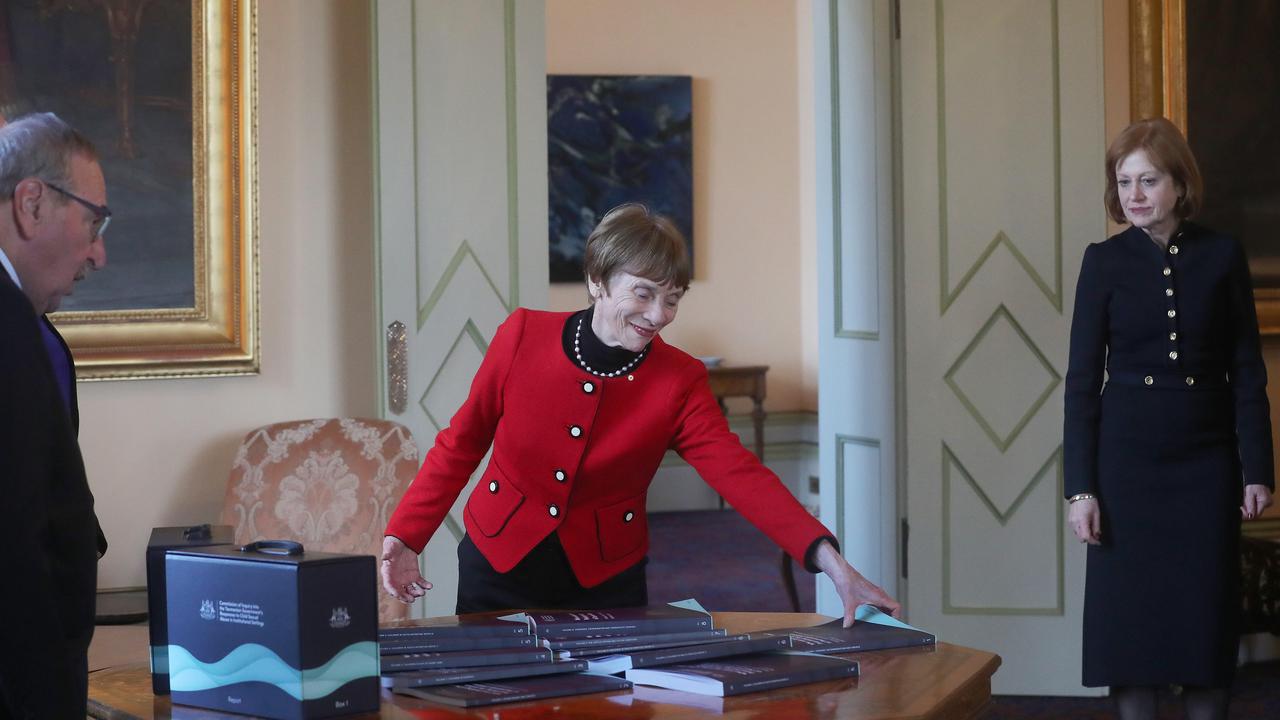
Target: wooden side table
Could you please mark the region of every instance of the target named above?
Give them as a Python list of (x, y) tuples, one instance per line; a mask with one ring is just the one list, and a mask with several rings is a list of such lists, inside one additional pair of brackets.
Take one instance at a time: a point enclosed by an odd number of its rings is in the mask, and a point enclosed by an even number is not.
[[(720, 366), (708, 368), (709, 384), (712, 393), (716, 398), (723, 413), (727, 414), (726, 397), (747, 397), (753, 400), (752, 418), (754, 429), (754, 451), (760, 461), (764, 462), (764, 421), (766, 413), (763, 408), (766, 392), (766, 377), (769, 366)], [(725, 508), (722, 496), (719, 500), (720, 509)]]

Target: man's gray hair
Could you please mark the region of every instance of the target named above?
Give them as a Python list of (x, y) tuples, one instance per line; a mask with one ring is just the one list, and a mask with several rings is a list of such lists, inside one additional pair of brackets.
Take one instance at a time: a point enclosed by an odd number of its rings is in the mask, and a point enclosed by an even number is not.
[(53, 113), (46, 112), (27, 115), (12, 121), (0, 128), (0, 201), (12, 199), (19, 182), (32, 177), (63, 186), (69, 184), (72, 158), (76, 153), (96, 162), (98, 158), (97, 150), (88, 139)]

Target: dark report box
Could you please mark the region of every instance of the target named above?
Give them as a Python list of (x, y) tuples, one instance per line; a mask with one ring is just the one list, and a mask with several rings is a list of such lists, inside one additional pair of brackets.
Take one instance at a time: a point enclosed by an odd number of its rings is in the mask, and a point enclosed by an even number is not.
[(169, 694), (167, 652), (168, 639), (166, 609), (165, 552), (170, 549), (178, 549), (217, 545), (229, 545), (234, 543), (234, 531), (231, 526), (202, 524), (195, 526), (153, 528), (146, 551), (146, 561), (150, 650), (153, 692), (157, 695)]
[(379, 710), (376, 565), (374, 556), (304, 552), (300, 544), (280, 541), (265, 541), (242, 547), (228, 546), (169, 551), (166, 556), (170, 682), (172, 702), (285, 720), (319, 718)]

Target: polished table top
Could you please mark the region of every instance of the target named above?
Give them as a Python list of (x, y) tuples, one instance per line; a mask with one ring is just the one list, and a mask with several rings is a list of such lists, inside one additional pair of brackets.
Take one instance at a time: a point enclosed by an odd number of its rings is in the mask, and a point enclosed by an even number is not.
[[(915, 718), (977, 718), (990, 699), (990, 679), (1002, 661), (995, 654), (940, 642), (936, 647), (864, 652), (847, 655), (859, 661), (861, 677), (809, 684), (721, 699), (666, 691), (662, 701), (642, 699), (629, 690), (467, 709), (453, 708), (383, 691), (381, 714), (359, 716), (429, 720), (457, 718), (483, 718), (501, 720), (554, 716), (558, 718), (635, 720), (653, 718), (697, 718), (724, 714), (739, 718), (857, 718), (861, 720), (905, 720)], [(181, 706), (171, 706), (167, 697), (152, 696), (147, 661), (147, 627), (142, 625), (98, 628), (90, 654), (90, 718), (175, 718), (206, 719), (243, 717)], [(831, 618), (810, 613), (724, 613), (713, 613), (715, 625), (736, 633), (821, 624)]]

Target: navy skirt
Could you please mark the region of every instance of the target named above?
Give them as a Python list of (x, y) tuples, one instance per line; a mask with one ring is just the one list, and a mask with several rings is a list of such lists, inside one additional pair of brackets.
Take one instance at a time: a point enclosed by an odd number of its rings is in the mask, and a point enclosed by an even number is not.
[(1233, 397), (1229, 389), (1202, 391), (1157, 390), (1109, 384), (1103, 393), (1098, 455), (1098, 493), (1102, 517), (1102, 544), (1088, 548), (1084, 617), (1083, 684), (1087, 686), (1176, 684), (1217, 687), (1230, 685), (1236, 665), (1240, 600), (1239, 544), (1242, 477), (1235, 433)]

